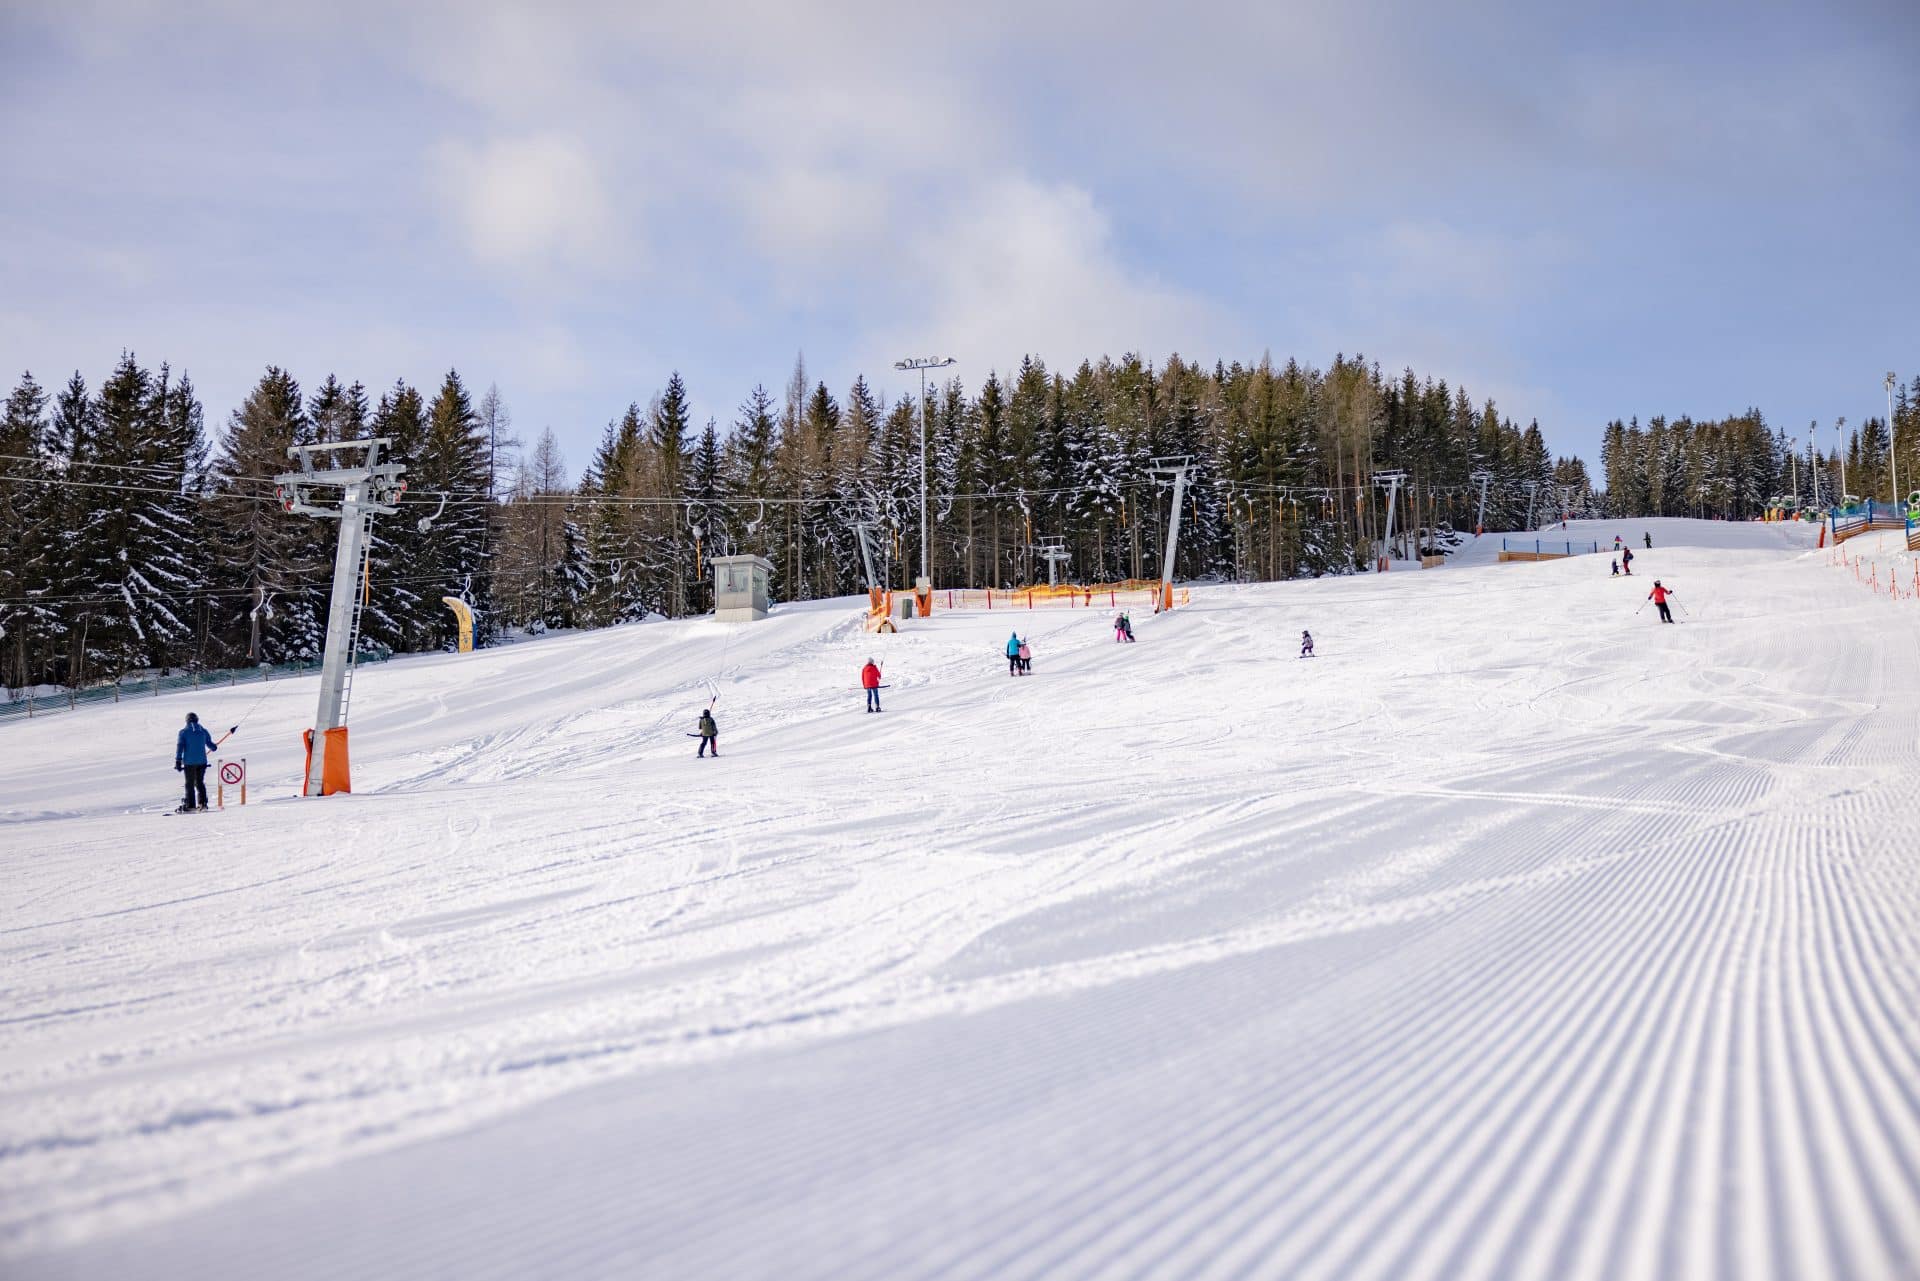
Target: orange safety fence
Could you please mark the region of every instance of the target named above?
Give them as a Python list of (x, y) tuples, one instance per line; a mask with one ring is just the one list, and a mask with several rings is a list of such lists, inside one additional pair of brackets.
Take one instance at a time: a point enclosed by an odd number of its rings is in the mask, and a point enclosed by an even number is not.
[[(1159, 583), (1145, 582), (1088, 585), (1037, 586), (1013, 589), (944, 589), (934, 593), (936, 606), (952, 611), (974, 611), (1097, 608), (1153, 608), (1159, 593)], [(1190, 604), (1191, 589), (1171, 588), (1172, 607)]]
[(1844, 547), (1830, 551), (1828, 558), (1829, 565), (1851, 569), (1854, 580), (1877, 594), (1883, 591), (1892, 600), (1920, 600), (1920, 560), (1905, 567), (1890, 563), (1887, 567), (1883, 578), (1882, 569), (1877, 558), (1850, 555)]

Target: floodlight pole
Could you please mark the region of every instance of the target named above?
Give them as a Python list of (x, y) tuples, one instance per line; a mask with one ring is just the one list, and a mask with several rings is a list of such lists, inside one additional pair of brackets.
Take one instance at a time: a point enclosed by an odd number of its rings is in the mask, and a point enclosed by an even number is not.
[(1810, 420), (1809, 429), (1809, 445), (1810, 481), (1812, 488), (1813, 504), (1816, 509), (1820, 506), (1820, 496), (1819, 475), (1817, 465), (1817, 455), (1815, 445), (1815, 434), (1817, 427), (1817, 420)]
[(1898, 470), (1897, 432), (1893, 411), (1892, 393), (1897, 381), (1896, 374), (1890, 370), (1885, 376), (1884, 383), (1888, 406), (1887, 423), (1892, 471), (1893, 501), (1897, 512), (1905, 513), (1905, 503), (1900, 488)]
[(1493, 474), (1485, 468), (1472, 472), (1469, 479), (1479, 485), (1479, 499), (1475, 532), (1476, 539), (1484, 533), (1484, 516), (1490, 482)]
[(927, 458), (928, 429), (926, 407), (926, 370), (949, 367), (958, 362), (952, 357), (940, 358), (922, 357), (905, 359), (895, 363), (895, 368), (903, 371), (918, 370), (920, 377), (920, 504), (921, 528), (921, 567), (918, 585), (921, 590), (931, 590), (930, 561), (930, 539), (928, 513), (927, 480), (928, 471)]
[[(366, 556), (372, 516), (397, 513), (397, 500), (406, 487), (400, 479), (404, 464), (379, 462), (381, 448), (392, 445), (389, 437), (288, 447), (288, 458), (298, 460), (301, 469), (274, 477), (284, 511), (340, 521), (317, 706), (303, 795), (324, 794), (326, 731), (345, 726), (358, 626), (362, 562)], [(314, 456), (365, 448), (363, 466), (314, 469)], [(339, 488), (342, 494), (338, 508), (313, 502), (310, 493), (320, 487)]]

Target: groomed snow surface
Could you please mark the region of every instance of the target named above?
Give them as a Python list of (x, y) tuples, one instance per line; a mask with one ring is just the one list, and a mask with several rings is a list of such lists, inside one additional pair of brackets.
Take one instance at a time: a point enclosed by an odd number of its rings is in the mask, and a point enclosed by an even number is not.
[[(1116, 646), (1107, 611), (938, 616), (891, 637), (867, 637), (848, 601), (786, 609), (756, 626), (662, 622), (366, 669), (353, 692), (354, 796), (292, 797), (312, 681), (271, 686), (230, 747), (250, 758), (252, 805), (171, 818), (173, 733), (190, 707), (219, 729), (250, 709), (261, 688), (153, 699), (0, 728), (0, 1270), (13, 1281), (52, 1277), (1914, 1277), (1920, 1263), (1920, 604), (1870, 593), (1813, 547), (1808, 529), (1670, 521), (1579, 524), (1567, 536), (1633, 541), (1636, 576), (1610, 580), (1605, 556), (1499, 566), (1482, 546), (1446, 570), (1210, 590)], [(721, 760), (696, 760), (690, 732), (710, 678), (720, 691)], [(887, 667), (886, 712), (863, 714), (856, 672), (870, 653)], [(1034, 675), (1013, 680), (1000, 653), (1011, 622), (1033, 641)], [(1656, 575), (1677, 590), (1678, 625), (1636, 611)], [(1294, 657), (1309, 626), (1321, 657)]]

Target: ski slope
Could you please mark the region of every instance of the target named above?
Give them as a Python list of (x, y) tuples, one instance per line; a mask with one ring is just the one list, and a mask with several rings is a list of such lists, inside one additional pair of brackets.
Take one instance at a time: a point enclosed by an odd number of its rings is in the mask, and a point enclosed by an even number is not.
[[(1196, 591), (1190, 609), (1136, 620), (1137, 645), (1114, 645), (1107, 611), (937, 616), (896, 636), (867, 637), (848, 601), (786, 608), (762, 624), (659, 623), (367, 668), (355, 680), (353, 797), (292, 797), (313, 682), (271, 686), (231, 746), (249, 757), (254, 804), (210, 816), (172, 817), (171, 739), (186, 709), (223, 729), (262, 691), (152, 699), (0, 730), (0, 1268), (9, 1277), (1904, 1277), (1920, 1273), (1920, 604), (1868, 593), (1793, 527), (1663, 520), (1574, 524), (1566, 536), (1633, 542), (1635, 577), (1610, 580), (1606, 555), (1501, 566), (1482, 543), (1444, 570)], [(714, 682), (722, 759), (696, 761), (690, 732)], [(870, 653), (886, 666), (883, 714), (863, 714), (856, 672)], [(1009, 679), (1001, 648), (1015, 622), (1035, 651), (1032, 677)], [(1656, 575), (1676, 591), (1677, 626), (1637, 609)], [(1321, 657), (1294, 657), (1309, 626)]]

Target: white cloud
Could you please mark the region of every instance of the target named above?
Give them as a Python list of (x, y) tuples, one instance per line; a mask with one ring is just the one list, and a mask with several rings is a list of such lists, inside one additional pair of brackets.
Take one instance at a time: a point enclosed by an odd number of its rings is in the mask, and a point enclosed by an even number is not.
[(1405, 220), (1390, 224), (1360, 257), (1368, 265), (1358, 283), (1367, 292), (1398, 301), (1414, 297), (1445, 299), (1452, 303), (1506, 304), (1540, 291), (1565, 259), (1569, 249), (1560, 235), (1538, 230), (1516, 233), (1493, 230), (1472, 231), (1442, 222)]
[(442, 143), (433, 158), (434, 193), (466, 248), (480, 264), (530, 276), (565, 268), (600, 267), (631, 260), (637, 238), (617, 235), (613, 207), (591, 152), (577, 139), (559, 132), (493, 139), (480, 144)]
[(1047, 184), (1017, 174), (984, 183), (948, 218), (913, 240), (912, 272), (900, 279), (885, 324), (875, 326), (865, 346), (874, 362), (898, 345), (957, 355), (978, 379), (989, 366), (1003, 371), (1030, 352), (1058, 361), (1086, 355), (1214, 350), (1232, 328), (1226, 316), (1194, 294), (1162, 283), (1128, 264), (1114, 241), (1110, 221), (1086, 191), (1069, 184)]

